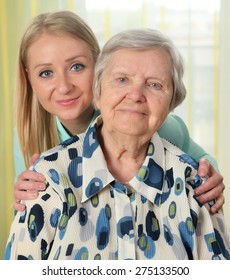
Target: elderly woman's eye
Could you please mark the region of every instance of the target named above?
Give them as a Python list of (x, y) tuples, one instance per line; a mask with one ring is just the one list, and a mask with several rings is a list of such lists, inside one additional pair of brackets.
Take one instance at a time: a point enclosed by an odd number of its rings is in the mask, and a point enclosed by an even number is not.
[(122, 83), (126, 82), (127, 79), (124, 77), (119, 77), (118, 80), (121, 84)]
[(162, 89), (162, 85), (158, 83), (149, 83), (149, 86), (152, 88), (157, 90), (161, 90)]

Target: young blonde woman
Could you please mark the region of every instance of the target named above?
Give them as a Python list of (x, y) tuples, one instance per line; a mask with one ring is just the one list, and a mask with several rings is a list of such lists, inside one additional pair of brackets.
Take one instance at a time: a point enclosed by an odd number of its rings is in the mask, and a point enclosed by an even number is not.
[[(93, 97), (92, 88), (94, 66), (100, 51), (99, 46), (94, 34), (88, 25), (77, 15), (68, 11), (41, 14), (34, 18), (23, 34), (20, 45), (18, 63), (17, 114), (17, 124), (15, 138), (15, 166), (17, 181), (15, 185), (15, 201), (14, 206), (16, 210), (21, 211), (26, 207), (21, 201), (37, 198), (38, 192), (45, 189), (44, 176), (40, 174), (27, 169), (40, 153), (53, 147), (73, 135), (84, 133), (89, 124), (100, 113), (94, 109), (92, 101)], [(169, 115), (159, 130), (159, 135), (200, 161), (199, 172), (200, 177), (209, 177), (205, 184), (196, 189), (196, 193), (201, 203), (217, 199), (210, 211), (215, 212), (223, 206), (224, 202), (223, 189), (224, 191), (223, 177), (216, 171), (217, 167), (215, 160), (190, 138), (187, 127), (179, 117), (174, 115)]]

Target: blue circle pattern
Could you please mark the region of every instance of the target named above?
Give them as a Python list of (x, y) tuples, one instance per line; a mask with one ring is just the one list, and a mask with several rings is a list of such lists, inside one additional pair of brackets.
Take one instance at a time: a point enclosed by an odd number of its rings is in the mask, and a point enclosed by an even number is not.
[[(135, 245), (147, 259), (153, 259), (161, 249), (158, 245), (166, 243), (176, 257), (193, 259), (197, 227), (199, 226), (197, 212), (191, 208), (187, 217), (183, 215), (183, 219), (173, 228), (174, 221), (183, 213), (178, 213), (181, 209), (177, 202), (178, 197), (190, 194), (182, 178), (175, 175), (173, 168), (164, 170), (153, 155), (157, 150), (152, 141), (149, 145), (146, 160), (131, 184), (144, 184), (146, 189), (155, 195), (150, 197), (138, 190), (130, 192), (125, 185), (115, 180), (107, 182), (109, 176), (99, 170), (89, 181), (84, 181), (85, 185), (83, 189), (83, 174), (82, 165), (83, 159), (100, 158), (100, 148), (94, 125), (87, 130), (83, 146), (83, 157), (75, 146), (79, 137), (74, 137), (60, 144), (57, 152), (45, 155), (37, 164), (42, 164), (43, 160), (48, 163), (47, 173), (50, 180), (46, 190), (52, 188), (54, 193), (60, 198), (61, 206), (53, 207), (49, 219), (50, 227), (58, 232), (54, 232), (59, 238), (53, 259), (63, 258), (63, 251), (65, 247), (66, 256), (78, 260), (92, 259), (91, 247), (85, 246), (84, 242), (95, 238), (94, 260), (105, 259), (104, 250), (110, 246), (110, 242), (115, 242), (118, 238), (123, 239), (126, 235), (131, 239), (135, 240)], [(36, 204), (28, 211), (21, 215), (19, 220), (21, 224), (27, 222), (27, 228), (31, 242), (36, 242), (45, 224), (43, 206)], [(205, 236), (206, 245), (214, 260), (223, 255), (226, 260), (230, 258), (229, 252), (218, 229), (213, 232), (208, 232)], [(184, 164), (184, 175), (185, 179), (192, 176), (193, 167), (197, 168), (197, 163), (188, 155), (179, 155), (180, 162)], [(121, 213), (123, 210), (123, 216), (117, 220), (114, 205), (116, 201), (115, 190), (119, 192), (121, 196), (128, 197), (130, 205), (121, 205)], [(69, 159), (67, 171), (58, 172), (53, 166), (56, 161), (60, 163), (62, 159), (61, 154), (66, 151)], [(49, 252), (53, 245), (42, 237), (40, 246), (42, 253), (42, 259), (49, 258)], [(70, 236), (70, 229), (74, 230), (82, 242), (72, 242), (66, 245), (65, 236)], [(5, 253), (5, 258), (10, 259), (15, 234), (9, 240)], [(203, 182), (200, 178), (195, 176), (191, 182), (192, 189), (198, 186)], [(52, 195), (44, 193), (40, 198), (44, 203), (52, 201)], [(109, 256), (113, 259), (119, 258), (119, 253), (116, 246), (114, 250), (109, 251)], [(32, 254), (18, 256), (21, 259), (33, 259)], [(127, 215), (126, 207), (132, 208), (132, 216)], [(101, 199), (101, 193), (108, 194), (106, 201)], [(198, 201), (194, 198), (197, 209), (202, 208)], [(161, 216), (160, 210), (163, 206), (167, 211)], [(81, 200), (81, 191), (86, 198), (82, 204)], [(50, 185), (55, 185), (59, 187), (60, 197), (56, 187)], [(180, 250), (186, 250), (186, 257)], [(171, 202), (168, 198), (174, 197)], [(92, 221), (92, 216), (97, 218)]]
[(150, 158), (148, 164), (148, 166), (142, 166), (138, 174), (142, 173), (145, 175), (141, 177), (139, 176), (137, 178), (140, 181), (144, 181), (149, 187), (153, 187), (159, 189), (159, 191), (162, 187), (164, 173), (162, 167), (157, 164), (154, 160)]
[(91, 158), (92, 156), (92, 155), (99, 145), (99, 142), (97, 140), (97, 135), (95, 127), (92, 127), (87, 130), (85, 139), (83, 145), (83, 157), (87, 158)]
[(103, 188), (103, 184), (100, 178), (93, 178), (89, 183), (87, 187), (86, 188), (86, 196), (89, 197), (93, 196), (94, 195), (98, 192)]
[(81, 157), (77, 157), (73, 159), (72, 159), (68, 167), (68, 176), (70, 181), (74, 187), (79, 188), (82, 186), (82, 173), (78, 171), (81, 168), (82, 164), (82, 159)]
[(58, 209), (54, 209), (54, 211), (51, 215), (50, 218), (50, 222), (51, 226), (55, 228), (58, 224), (59, 217), (61, 216), (61, 211)]
[(99, 250), (103, 250), (107, 245), (109, 241), (110, 231), (109, 217), (107, 215), (106, 209), (104, 208), (100, 211), (96, 225), (97, 246), (97, 247)]
[(122, 238), (126, 235), (130, 237), (131, 238), (135, 237), (134, 236), (133, 229), (133, 224), (132, 217), (124, 217), (120, 219), (117, 224), (117, 233), (120, 238)]

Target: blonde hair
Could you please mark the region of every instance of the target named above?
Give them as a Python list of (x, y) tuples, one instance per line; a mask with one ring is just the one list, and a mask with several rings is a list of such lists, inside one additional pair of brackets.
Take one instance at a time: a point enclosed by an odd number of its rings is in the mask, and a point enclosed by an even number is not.
[(40, 153), (53, 147), (59, 143), (59, 140), (55, 117), (44, 109), (33, 92), (26, 69), (27, 67), (27, 52), (32, 43), (38, 39), (43, 33), (59, 34), (64, 34), (79, 38), (88, 44), (92, 52), (95, 64), (100, 51), (100, 49), (96, 37), (88, 25), (77, 15), (69, 11), (60, 11), (58, 12), (41, 14), (35, 17), (25, 31), (22, 37), (19, 50), (18, 59), (17, 95), (16, 96), (16, 124), (20, 148), (27, 168), (28, 168), (31, 156), (35, 153)]

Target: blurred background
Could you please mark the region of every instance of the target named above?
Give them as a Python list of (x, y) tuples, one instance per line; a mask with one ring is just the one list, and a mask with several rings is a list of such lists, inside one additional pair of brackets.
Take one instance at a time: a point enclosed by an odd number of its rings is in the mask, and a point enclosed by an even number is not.
[(229, 232), (230, 232), (230, 166), (228, 160), (230, 160), (230, 111), (229, 107), (230, 103), (230, 53), (230, 21), (228, 11), (230, 11), (230, 1), (224, 0), (95, 0), (0, 0), (0, 130), (0, 260), (2, 257), (13, 216), (13, 187), (15, 179), (13, 153), (14, 107), (16, 60), (20, 36), (31, 19), (38, 14), (51, 11), (66, 10), (74, 11), (88, 23), (95, 33), (101, 46), (114, 34), (125, 29), (140, 27), (149, 27), (161, 30), (171, 38), (180, 50), (185, 61), (185, 82), (188, 92), (185, 102), (174, 112), (183, 118), (189, 129), (192, 138), (216, 158), (221, 173), (224, 177), (226, 187), (224, 211)]

